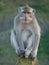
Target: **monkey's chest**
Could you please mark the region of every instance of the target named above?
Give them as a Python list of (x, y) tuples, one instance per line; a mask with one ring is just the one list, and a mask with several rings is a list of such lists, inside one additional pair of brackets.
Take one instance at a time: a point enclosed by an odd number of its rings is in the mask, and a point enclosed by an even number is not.
[(23, 30), (22, 33), (21, 32), (23, 42), (26, 42), (28, 39), (32, 34), (30, 30)]
[(27, 41), (31, 36), (33, 34), (32, 31), (32, 27), (30, 25), (24, 24), (22, 25), (20, 25), (19, 30), (21, 34), (21, 39), (22, 37), (23, 42), (27, 42)]

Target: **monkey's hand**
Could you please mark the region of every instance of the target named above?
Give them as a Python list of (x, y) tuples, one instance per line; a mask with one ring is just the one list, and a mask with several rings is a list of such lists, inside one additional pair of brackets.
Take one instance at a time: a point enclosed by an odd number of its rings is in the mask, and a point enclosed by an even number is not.
[(25, 58), (29, 58), (28, 57), (30, 54), (30, 50), (25, 50)]
[(21, 50), (20, 52), (20, 56), (24, 58), (25, 58), (25, 52)]
[(29, 54), (28, 56), (27, 52), (25, 52), (25, 58), (28, 58)]

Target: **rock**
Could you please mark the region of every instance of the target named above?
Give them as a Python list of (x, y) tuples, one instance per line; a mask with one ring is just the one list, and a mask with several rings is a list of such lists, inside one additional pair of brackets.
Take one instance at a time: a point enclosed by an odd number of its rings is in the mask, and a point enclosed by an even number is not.
[(32, 59), (28, 58), (26, 59), (19, 56), (18, 58), (18, 62), (17, 65), (40, 65), (38, 63), (38, 59), (35, 59), (33, 62)]
[(32, 62), (32, 65), (39, 65), (38, 60), (36, 57)]

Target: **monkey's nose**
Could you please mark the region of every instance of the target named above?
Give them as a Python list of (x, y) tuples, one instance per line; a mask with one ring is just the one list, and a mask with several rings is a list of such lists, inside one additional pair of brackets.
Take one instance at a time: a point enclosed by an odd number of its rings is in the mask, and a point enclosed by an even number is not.
[(25, 21), (27, 21), (27, 18), (25, 16)]
[(29, 20), (28, 19), (28, 16), (26, 12), (25, 17), (25, 21)]

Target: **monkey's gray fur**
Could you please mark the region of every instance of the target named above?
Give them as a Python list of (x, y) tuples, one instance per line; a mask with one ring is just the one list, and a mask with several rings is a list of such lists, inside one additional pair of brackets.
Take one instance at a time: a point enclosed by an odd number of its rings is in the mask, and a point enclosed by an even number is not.
[(23, 6), (25, 7), (21, 7), (17, 10), (19, 10), (17, 16), (15, 16), (14, 21), (14, 26), (12, 30), (11, 31), (11, 43), (15, 49), (17, 54), (19, 55), (20, 54), (21, 56), (21, 53), (25, 52), (25, 59), (26, 57), (27, 59), (30, 54), (32, 58), (37, 56), (37, 53), (40, 40), (40, 35), (41, 35), (40, 31), (40, 27), (37, 20), (35, 16), (35, 10), (32, 8), (28, 6)]

